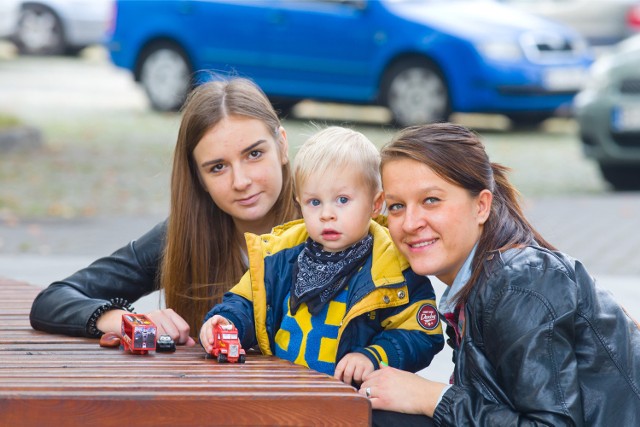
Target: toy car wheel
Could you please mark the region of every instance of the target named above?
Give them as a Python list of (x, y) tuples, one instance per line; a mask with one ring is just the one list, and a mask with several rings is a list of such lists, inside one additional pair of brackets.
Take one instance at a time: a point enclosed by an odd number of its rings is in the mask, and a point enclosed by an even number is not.
[(226, 363), (227, 361), (227, 355), (220, 353), (217, 358), (217, 361), (220, 363)]
[(22, 54), (33, 55), (54, 55), (64, 53), (65, 46), (64, 33), (62, 25), (60, 20), (53, 11), (41, 5), (35, 4), (26, 4), (22, 6), (21, 13), (14, 39), (19, 50)]
[(245, 363), (246, 359), (246, 356), (243, 354), (242, 353), (239, 357), (239, 363)]
[(393, 64), (386, 72), (381, 89), (382, 103), (390, 109), (395, 124), (401, 127), (429, 123), (446, 120), (450, 114), (450, 103), (448, 91), (445, 81), (437, 67), (425, 58), (413, 58)]
[(190, 63), (184, 51), (176, 43), (160, 42), (151, 45), (144, 50), (139, 61), (136, 75), (143, 87), (154, 109), (160, 111), (177, 111), (182, 106), (191, 87), (191, 75), (192, 71)]

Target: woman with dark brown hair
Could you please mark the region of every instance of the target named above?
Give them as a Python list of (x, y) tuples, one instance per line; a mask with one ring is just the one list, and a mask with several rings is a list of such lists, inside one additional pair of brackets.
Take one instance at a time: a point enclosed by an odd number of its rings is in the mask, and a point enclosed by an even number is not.
[(385, 367), (368, 374), (359, 392), (370, 397), (374, 412), (374, 425), (514, 426), (519, 425), (577, 426), (638, 425), (640, 421), (640, 330), (610, 294), (599, 289), (580, 262), (554, 249), (527, 221), (520, 208), (517, 191), (508, 181), (505, 167), (490, 162), (478, 135), (461, 126), (443, 123), (409, 128), (400, 132), (382, 151), (382, 181), (388, 212), (388, 226), (392, 239), (416, 273), (435, 276), (448, 286), (439, 303), (439, 312), (448, 325), (447, 330), (454, 353), (455, 370), (450, 384), (438, 383), (411, 373)]
[(131, 303), (157, 289), (164, 290), (167, 308), (146, 313), (158, 326), (158, 334), (168, 334), (180, 344), (194, 344), (189, 331), (196, 332), (209, 308), (221, 300), (223, 293), (240, 279), (246, 269), (246, 244), (243, 236), (245, 232), (260, 234), (267, 233), (274, 226), (299, 217), (299, 212), (294, 202), (288, 154), (287, 136), (274, 109), (261, 89), (249, 80), (237, 78), (223, 81), (211, 81), (195, 88), (185, 103), (174, 156), (171, 183), (171, 210), (167, 220), (111, 255), (100, 259), (64, 280), (53, 283), (39, 294), (33, 304), (30, 317), (32, 327), (43, 331), (78, 336), (98, 337), (107, 332), (120, 332), (121, 314), (133, 310)]

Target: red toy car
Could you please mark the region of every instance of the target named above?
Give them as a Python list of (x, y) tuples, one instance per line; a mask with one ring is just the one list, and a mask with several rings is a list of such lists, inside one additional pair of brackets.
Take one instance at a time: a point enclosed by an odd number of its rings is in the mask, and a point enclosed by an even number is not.
[(146, 316), (142, 314), (127, 313), (122, 315), (121, 333), (122, 337), (121, 345), (124, 351), (130, 351), (135, 354), (146, 354), (150, 351), (155, 351), (156, 347), (156, 333), (157, 329), (155, 324)]
[(245, 363), (246, 357), (245, 349), (242, 349), (238, 336), (238, 330), (232, 325), (223, 325), (217, 324), (214, 329), (213, 334), (214, 341), (210, 356), (216, 358), (219, 363), (229, 362), (233, 363), (237, 362), (241, 363)]

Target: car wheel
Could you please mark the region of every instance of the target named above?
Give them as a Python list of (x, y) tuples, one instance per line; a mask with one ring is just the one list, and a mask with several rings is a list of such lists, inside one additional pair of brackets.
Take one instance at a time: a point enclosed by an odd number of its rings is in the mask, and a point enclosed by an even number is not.
[(278, 114), (279, 118), (286, 118), (292, 115), (292, 111), (295, 106), (299, 101), (295, 99), (286, 98), (282, 97), (269, 97), (270, 102)]
[(637, 165), (599, 164), (603, 176), (617, 191), (631, 191), (640, 190), (640, 166)]
[(152, 108), (159, 111), (178, 111), (183, 104), (192, 86), (191, 81), (192, 68), (185, 53), (180, 47), (172, 43), (156, 43), (144, 50), (140, 58), (137, 77), (150, 100)]
[(239, 363), (241, 363), (241, 364), (246, 362), (246, 356), (243, 354), (242, 353), (239, 357)]
[(383, 104), (390, 109), (395, 124), (403, 127), (411, 125), (423, 124), (447, 120), (450, 114), (450, 101), (447, 87), (443, 77), (437, 68), (426, 59), (416, 58), (397, 63), (388, 69), (383, 80), (381, 91)]
[(25, 4), (22, 8), (20, 17), (14, 39), (20, 53), (30, 55), (55, 55), (64, 53), (65, 47), (64, 33), (61, 21), (52, 10), (40, 5)]
[(223, 353), (220, 353), (218, 356), (218, 363), (226, 363), (227, 361), (227, 355)]
[(533, 112), (522, 112), (520, 113), (510, 113), (506, 116), (511, 120), (513, 128), (524, 130), (537, 128), (543, 122), (554, 115), (549, 113)]

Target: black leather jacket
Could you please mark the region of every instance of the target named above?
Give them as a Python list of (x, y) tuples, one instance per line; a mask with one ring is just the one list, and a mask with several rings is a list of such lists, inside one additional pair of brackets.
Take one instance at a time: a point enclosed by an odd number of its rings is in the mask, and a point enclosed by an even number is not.
[(141, 237), (116, 251), (112, 255), (98, 259), (89, 266), (80, 270), (64, 280), (52, 283), (37, 296), (32, 305), (30, 316), (30, 321), (33, 328), (47, 332), (76, 336), (91, 336), (87, 328), (89, 319), (97, 309), (114, 298), (122, 298), (131, 302), (158, 289), (159, 268), (165, 244), (166, 228), (166, 221), (157, 225)]
[(492, 255), (485, 263), (487, 273), (479, 281), (472, 292), (465, 308), (466, 323), (460, 347), (455, 353), (455, 384), (445, 393), (434, 414), (435, 424), (441, 426), (523, 426), (528, 425), (565, 426), (640, 426), (640, 330), (607, 292), (597, 289), (593, 280), (580, 263), (563, 254), (536, 247), (527, 247)]

